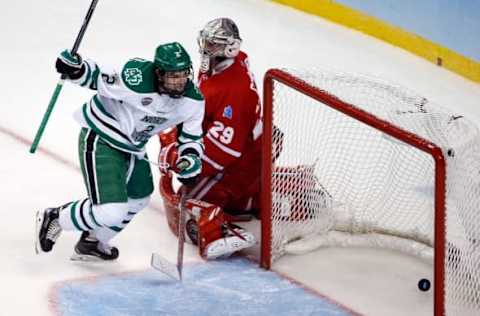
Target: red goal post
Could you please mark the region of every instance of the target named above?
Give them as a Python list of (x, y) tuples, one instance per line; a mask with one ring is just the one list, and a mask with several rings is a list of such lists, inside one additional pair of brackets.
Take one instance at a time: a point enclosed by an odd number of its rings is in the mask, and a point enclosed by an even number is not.
[[(414, 111), (410, 105), (422, 115), (426, 113), (430, 114), (431, 107), (427, 100), (402, 89), (374, 79), (319, 71), (297, 71), (270, 69), (266, 74), (264, 80), (264, 119), (261, 204), (262, 218), (261, 266), (269, 270), (274, 260), (285, 252), (281, 244), (291, 242), (282, 227), (288, 226), (288, 235), (292, 229), (296, 230), (294, 240), (302, 238), (302, 225), (315, 216), (310, 213), (298, 216), (294, 220), (292, 213), (285, 215), (285, 204), (291, 209), (312, 208), (311, 205), (319, 206), (318, 202), (313, 202), (312, 192), (319, 192), (318, 188), (312, 191), (313, 181), (322, 183), (323, 179), (316, 175), (312, 176), (317, 179), (299, 183), (298, 168), (292, 167), (291, 163), (308, 166), (299, 168), (304, 171), (309, 168), (315, 169), (323, 163), (318, 158), (303, 162), (294, 157), (281, 160), (283, 155), (297, 156), (285, 149), (293, 143), (302, 142), (307, 130), (293, 140), (286, 139), (295, 127), (289, 128), (286, 124), (297, 124), (299, 131), (303, 125), (310, 125), (312, 134), (316, 133), (315, 121), (305, 122), (317, 114), (307, 114), (304, 122), (295, 119), (304, 109), (299, 106), (300, 100), (310, 99), (309, 107), (329, 108), (331, 113), (336, 116), (343, 115), (348, 122), (355, 121), (358, 126), (368, 126), (372, 131), (367, 133), (382, 134), (382, 141), (388, 137), (388, 143), (401, 148), (396, 150), (404, 150), (406, 144), (417, 149), (430, 157), (422, 160), (433, 159), (432, 178), (433, 206), (433, 234), (431, 243), (434, 250), (433, 266), (434, 304), (435, 315), (445, 315), (445, 284), (447, 260), (446, 255), (447, 242), (446, 235), (446, 185), (447, 169), (445, 155), (446, 149), (430, 139), (421, 136), (414, 130), (409, 130), (403, 126), (399, 126), (380, 113), (375, 113), (378, 101), (380, 111), (389, 106), (397, 106), (388, 102), (381, 104), (386, 96), (393, 101), (398, 99), (406, 103), (405, 107), (394, 108), (391, 113), (411, 115)], [(336, 148), (320, 143), (296, 149), (300, 156), (305, 151), (312, 153), (319, 150), (336, 152)], [(364, 95), (369, 99), (373, 92), (380, 91), (378, 99), (373, 98), (369, 101), (373, 106), (358, 105), (350, 101), (359, 99), (354, 94)], [(332, 128), (322, 130), (322, 135), (316, 135), (316, 139), (336, 136), (335, 126), (340, 125), (336, 120)], [(308, 201), (303, 201), (296, 206), (290, 198), (299, 200), (300, 190), (308, 190)], [(283, 195), (286, 190), (292, 190), (296, 193), (281, 201), (273, 201), (273, 196)], [(354, 145), (360, 139), (355, 131), (344, 132)], [(408, 231), (393, 234), (402, 238), (415, 239)], [(276, 129), (286, 135), (279, 141), (276, 137)], [(390, 228), (384, 230), (380, 227), (380, 234), (389, 234)], [(338, 169), (348, 173), (350, 169), (345, 169), (339, 164)], [(315, 234), (310, 226), (306, 235)], [(391, 172), (397, 172), (398, 167), (393, 166)], [(282, 121), (277, 121), (276, 116), (283, 116)], [(419, 238), (419, 242), (428, 244), (424, 239)], [(339, 142), (345, 144), (344, 139), (331, 142)], [(334, 201), (337, 194), (331, 192)], [(395, 201), (390, 196), (387, 201)], [(428, 103), (425, 108), (423, 102)], [(439, 116), (444, 118), (443, 112)], [(294, 94), (303, 96), (290, 96)], [(322, 126), (327, 124), (317, 123)], [(293, 229), (292, 222), (296, 225)], [(406, 208), (411, 205), (407, 203)], [(288, 174), (283, 171), (288, 170)]]

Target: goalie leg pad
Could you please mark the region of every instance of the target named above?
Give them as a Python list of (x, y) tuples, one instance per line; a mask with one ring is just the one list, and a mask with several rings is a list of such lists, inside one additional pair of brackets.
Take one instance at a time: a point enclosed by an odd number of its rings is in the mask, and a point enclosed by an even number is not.
[[(198, 246), (200, 256), (208, 260), (220, 257), (226, 257), (237, 251), (251, 246), (255, 243), (255, 239), (252, 234), (237, 226), (233, 227), (237, 235), (226, 229), (225, 215), (221, 207), (201, 200), (191, 199), (186, 200), (186, 220), (185, 233), (187, 238), (185, 240)], [(178, 219), (178, 203), (179, 197), (174, 192), (171, 186), (171, 179), (167, 176), (162, 176), (160, 182), (160, 191), (163, 199), (169, 227), (174, 234), (177, 235)]]
[(222, 208), (212, 204), (199, 200), (189, 199), (186, 204), (190, 218), (187, 224), (186, 233), (193, 243), (196, 236), (199, 249), (200, 256), (207, 260), (223, 257), (227, 257), (238, 251), (249, 247), (255, 244), (255, 237), (251, 233), (240, 227), (226, 222)]
[(178, 206), (180, 202), (180, 195), (176, 194), (173, 188), (172, 181), (172, 174), (165, 174), (160, 177), (159, 188), (160, 194), (162, 198), (166, 216), (168, 225), (173, 234), (176, 235), (178, 234), (178, 227), (179, 211)]
[(198, 200), (192, 200), (187, 201), (188, 209), (192, 210), (192, 218), (197, 220), (198, 226), (198, 243), (200, 254), (202, 254), (206, 246), (213, 241), (219, 239), (223, 237), (223, 232), (222, 228), (225, 221), (224, 216), (223, 210), (219, 207), (213, 204), (208, 203)]
[[(213, 204), (194, 199), (188, 199), (186, 202), (186, 226), (185, 224), (186, 241), (198, 245), (204, 245), (214, 239), (222, 238), (222, 233), (221, 226), (224, 220), (221, 208)], [(162, 176), (160, 182), (160, 190), (163, 201), (168, 224), (171, 231), (177, 236), (179, 211), (178, 207), (179, 203), (179, 196), (175, 194), (171, 185), (171, 178), (168, 176)], [(199, 238), (200, 234), (204, 237)]]
[(255, 244), (255, 238), (251, 233), (238, 226), (226, 222), (222, 208), (210, 203), (199, 200), (189, 199), (186, 204), (188, 218), (186, 228), (187, 239), (198, 246), (200, 256), (207, 260), (222, 257), (227, 257), (235, 252), (249, 247)]
[(185, 233), (187, 238), (185, 240), (195, 245), (199, 246), (200, 250), (213, 240), (220, 239), (223, 235), (222, 226), (224, 222), (223, 212), (221, 208), (212, 204), (201, 201), (202, 200), (189, 199), (186, 203), (186, 216)]

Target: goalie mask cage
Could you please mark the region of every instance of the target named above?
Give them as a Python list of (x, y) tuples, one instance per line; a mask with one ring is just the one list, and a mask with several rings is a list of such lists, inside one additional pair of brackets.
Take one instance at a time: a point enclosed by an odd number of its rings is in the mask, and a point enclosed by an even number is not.
[(324, 71), (303, 71), (270, 69), (264, 77), (264, 127), (262, 173), (262, 232), (261, 265), (268, 269), (275, 260), (286, 253), (298, 254), (321, 247), (338, 246), (363, 246), (393, 249), (417, 256), (433, 264), (434, 315), (480, 315), (480, 237), (480, 152), (478, 128), (462, 116), (455, 114), (404, 88), (376, 79), (355, 75)]

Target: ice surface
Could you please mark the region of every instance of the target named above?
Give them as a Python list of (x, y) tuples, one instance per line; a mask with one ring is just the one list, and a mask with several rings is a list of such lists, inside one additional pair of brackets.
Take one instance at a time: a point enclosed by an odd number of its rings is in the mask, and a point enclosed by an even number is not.
[[(38, 209), (81, 198), (86, 194), (78, 167), (76, 146), (79, 129), (72, 117), (73, 111), (89, 98), (91, 92), (68, 84), (64, 86), (40, 145), (51, 153), (40, 150), (34, 155), (28, 153), (28, 140), (32, 140), (58, 79), (53, 66), (57, 53), (72, 46), (89, 4), (86, 0), (60, 0), (38, 1), (18, 0), (1, 4), (0, 35), (2, 46), (0, 53), (2, 75), (0, 79), (2, 103), (0, 107), (0, 140), (2, 155), (0, 168), (2, 217), (0, 224), (1, 285), (0, 289), (1, 315), (49, 315), (61, 313), (65, 306), (56, 304), (52, 292), (73, 280), (91, 278), (98, 281), (106, 275), (143, 271), (146, 281), (155, 273), (149, 269), (150, 254), (155, 250), (174, 262), (176, 257), (176, 240), (168, 230), (157, 193), (150, 207), (137, 216), (132, 222), (113, 242), (122, 252), (118, 261), (105, 264), (74, 263), (68, 259), (78, 235), (64, 232), (52, 253), (39, 256), (34, 255), (34, 214)], [(480, 90), (478, 85), (401, 50), (362, 34), (312, 16), (266, 1), (255, 0), (233, 1), (229, 0), (125, 1), (102, 0), (98, 5), (79, 51), (85, 57), (91, 58), (102, 64), (119, 64), (129, 57), (151, 58), (159, 42), (180, 41), (192, 55), (194, 67), (198, 68), (196, 37), (199, 30), (209, 19), (227, 15), (237, 22), (244, 42), (242, 47), (250, 54), (252, 69), (260, 86), (264, 71), (272, 67), (323, 67), (375, 75), (411, 88), (424, 96), (480, 122)], [(333, 254), (328, 252), (318, 257), (308, 257), (300, 270), (287, 260), (279, 263), (276, 269), (331, 297), (339, 297), (342, 303), (360, 312), (371, 315), (395, 315), (385, 311), (401, 309), (414, 310), (431, 302), (431, 292), (415, 295), (416, 281), (400, 279), (393, 268), (381, 277), (381, 284), (399, 283), (408, 293), (415, 293), (407, 305), (403, 302), (401, 293), (388, 293), (388, 285), (383, 292), (388, 298), (378, 297), (371, 305), (344, 285), (358, 282), (349, 272), (351, 268), (342, 261), (332, 262)], [(195, 270), (187, 267), (201, 262), (194, 247), (186, 245), (185, 258), (187, 265), (185, 276), (193, 279)], [(375, 266), (356, 265), (354, 269), (375, 275)], [(310, 276), (320, 270), (330, 277), (326, 282)], [(158, 146), (153, 141), (148, 148), (151, 157), (156, 157)], [(420, 267), (413, 279), (423, 276), (428, 269)], [(385, 265), (395, 264), (395, 257), (389, 257)], [(123, 315), (136, 314), (134, 310), (125, 310)], [(390, 300), (400, 302), (394, 307), (389, 307)], [(399, 264), (412, 265), (408, 259)], [(246, 288), (243, 295), (252, 296)], [(364, 294), (371, 290), (364, 285)], [(88, 292), (95, 292), (95, 286)]]

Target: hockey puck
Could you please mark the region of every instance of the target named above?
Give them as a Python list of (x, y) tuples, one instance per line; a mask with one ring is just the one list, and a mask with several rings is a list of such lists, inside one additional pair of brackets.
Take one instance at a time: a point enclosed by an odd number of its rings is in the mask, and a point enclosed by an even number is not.
[(419, 280), (418, 285), (419, 290), (423, 291), (425, 292), (429, 290), (431, 285), (430, 281), (427, 279), (423, 278)]
[(451, 148), (450, 147), (447, 151), (447, 154), (448, 156), (453, 158), (454, 156), (455, 158), (455, 151)]

